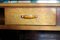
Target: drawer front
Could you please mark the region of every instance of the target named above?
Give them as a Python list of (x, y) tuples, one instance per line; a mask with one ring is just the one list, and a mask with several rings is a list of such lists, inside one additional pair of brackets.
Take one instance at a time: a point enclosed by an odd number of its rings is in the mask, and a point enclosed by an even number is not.
[(54, 8), (48, 8), (42, 7), (44, 8), (40, 7), (42, 8), (5, 8), (5, 24), (14, 24), (27, 25), (56, 25), (56, 9)]

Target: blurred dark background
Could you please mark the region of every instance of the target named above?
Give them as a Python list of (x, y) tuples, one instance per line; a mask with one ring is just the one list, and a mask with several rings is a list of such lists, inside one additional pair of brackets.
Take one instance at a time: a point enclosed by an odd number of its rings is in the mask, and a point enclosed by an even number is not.
[(0, 30), (0, 40), (60, 40), (60, 32), (58, 31), (31, 31), (33, 30), (28, 31), (24, 30), (26, 31), (22, 30), (19, 31), (15, 30)]

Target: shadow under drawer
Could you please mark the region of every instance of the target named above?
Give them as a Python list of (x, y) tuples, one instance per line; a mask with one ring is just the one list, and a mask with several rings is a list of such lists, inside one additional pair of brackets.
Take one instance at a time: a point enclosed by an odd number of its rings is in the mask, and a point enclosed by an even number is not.
[(5, 23), (5, 19), (4, 12), (4, 8), (0, 8), (0, 25), (4, 25)]

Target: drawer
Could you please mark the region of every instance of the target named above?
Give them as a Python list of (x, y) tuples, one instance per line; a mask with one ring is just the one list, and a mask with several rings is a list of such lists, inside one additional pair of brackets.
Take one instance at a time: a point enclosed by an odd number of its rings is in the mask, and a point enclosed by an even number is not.
[(5, 8), (5, 24), (13, 24), (26, 25), (56, 25), (56, 8), (43, 7), (37, 8), (31, 8), (33, 7), (29, 8), (24, 8), (20, 7), (22, 8)]

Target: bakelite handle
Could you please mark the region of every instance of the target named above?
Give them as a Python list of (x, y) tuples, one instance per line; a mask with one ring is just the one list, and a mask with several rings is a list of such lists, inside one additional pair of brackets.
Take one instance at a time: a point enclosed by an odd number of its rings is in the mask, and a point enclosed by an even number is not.
[(28, 19), (34, 19), (38, 17), (35, 15), (22, 15), (21, 18)]

